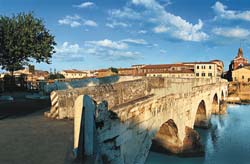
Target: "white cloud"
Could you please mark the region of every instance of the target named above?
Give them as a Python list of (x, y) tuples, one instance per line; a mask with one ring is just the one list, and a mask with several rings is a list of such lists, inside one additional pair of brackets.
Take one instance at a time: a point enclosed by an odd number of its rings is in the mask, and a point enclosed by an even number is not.
[(86, 42), (87, 44), (99, 46), (108, 48), (117, 49), (127, 49), (128, 47), (129, 46), (125, 43), (121, 42), (117, 41), (119, 42), (112, 41), (108, 39), (103, 39), (105, 40), (95, 41), (88, 41)]
[(84, 2), (78, 5), (73, 5), (74, 7), (83, 8), (87, 8), (95, 5), (94, 4), (93, 2)]
[(60, 46), (56, 46), (55, 48), (56, 52), (57, 53), (53, 56), (57, 59), (64, 61), (76, 61), (83, 60), (84, 58), (82, 54), (84, 49), (79, 46), (79, 44), (70, 44), (69, 42), (65, 42)]
[(154, 18), (149, 19), (155, 21), (153, 22), (158, 24), (156, 28), (155, 27), (155, 31), (159, 32), (167, 30), (163, 28), (158, 28), (161, 26), (159, 25), (164, 26), (169, 28), (168, 33), (174, 37), (182, 40), (189, 41), (200, 41), (205, 40), (209, 37), (208, 36), (207, 34), (201, 31), (203, 26), (203, 22), (200, 20), (198, 20), (198, 24), (193, 24), (183, 19), (179, 16), (176, 16), (166, 11), (164, 7), (154, 0), (132, 0), (132, 3), (136, 5), (140, 5), (144, 6), (147, 10), (150, 10), (150, 12), (154, 13)]
[(128, 59), (130, 60), (135, 59), (142, 58), (142, 57), (139, 52), (123, 51), (116, 51), (110, 50), (109, 49), (108, 54), (110, 58), (114, 58), (120, 60), (128, 60)]
[(145, 30), (141, 30), (137, 32), (140, 34), (146, 34), (148, 32)]
[(80, 20), (81, 18), (77, 15), (73, 15), (75, 16), (67, 16), (62, 19), (58, 20), (58, 23), (62, 25), (70, 25), (72, 27), (76, 27), (81, 26)]
[(225, 37), (232, 38), (245, 38), (249, 36), (250, 36), (250, 31), (242, 28), (238, 28), (239, 27), (235, 28), (214, 28), (212, 31), (214, 34)]
[(85, 44), (85, 53), (93, 55), (98, 56), (105, 60), (105, 59), (112, 60), (132, 60), (142, 58), (142, 56), (139, 52), (129, 51), (128, 50), (128, 44), (126, 43), (141, 44), (147, 44), (147, 42), (145, 40), (141, 39), (125, 39), (118, 41), (114, 41), (107, 39), (103, 39), (105, 40), (93, 41), (86, 41)]
[(60, 25), (68, 25), (72, 27), (86, 26), (90, 26), (95, 27), (99, 25), (94, 21), (92, 20), (86, 20), (82, 18), (79, 15), (69, 16), (70, 15), (66, 16), (62, 19), (59, 19), (58, 22)]
[(60, 46), (55, 48), (57, 54), (58, 53), (71, 54), (75, 54), (80, 52), (81, 50), (80, 46), (77, 44), (69, 44), (69, 42), (65, 42)]
[(135, 19), (139, 19), (141, 18), (141, 14), (137, 12), (130, 8), (126, 7), (125, 6), (122, 10), (118, 9), (109, 10), (108, 12), (111, 17), (116, 18), (124, 18)]
[(217, 15), (217, 17), (215, 17), (215, 19), (218, 18), (218, 17), (223, 19), (234, 20), (241, 20), (250, 21), (250, 13), (249, 9), (248, 11), (241, 11), (231, 10), (227, 10), (227, 6), (226, 6), (220, 2), (218, 0), (212, 7), (216, 13)]
[(95, 21), (91, 20), (87, 20), (83, 22), (83, 25), (96, 27), (97, 25), (97, 23)]
[(114, 21), (110, 23), (106, 23), (107, 28), (108, 27), (113, 28), (120, 26), (118, 27), (124, 27), (124, 28), (129, 26), (127, 23)]
[(123, 42), (129, 43), (138, 44), (144, 45), (149, 44), (143, 39), (133, 39), (130, 38), (121, 40)]
[(156, 27), (152, 30), (156, 33), (163, 33), (168, 31), (169, 29), (170, 28), (166, 28), (164, 25), (160, 25)]

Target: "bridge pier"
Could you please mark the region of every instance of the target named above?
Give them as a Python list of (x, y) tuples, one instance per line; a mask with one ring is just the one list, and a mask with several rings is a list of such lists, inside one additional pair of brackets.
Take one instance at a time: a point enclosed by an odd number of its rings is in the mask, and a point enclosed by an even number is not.
[[(160, 81), (142, 80), (124, 84), (115, 84), (109, 86), (109, 90), (104, 86), (95, 87), (84, 89), (88, 91), (85, 95), (90, 95), (94, 99), (84, 96), (78, 97), (74, 104), (74, 110), (67, 111), (68, 115), (74, 112), (75, 125), (74, 148), (76, 148), (77, 155), (88, 156), (92, 163), (109, 163), (114, 164), (141, 163), (145, 162), (151, 147), (152, 143), (157, 149), (161, 148), (166, 152), (178, 154), (184, 156), (199, 156), (204, 154), (203, 147), (200, 141), (200, 136), (192, 127), (209, 127), (209, 119), (213, 110), (212, 106), (216, 107), (215, 111), (219, 112), (224, 106), (218, 105), (224, 103), (219, 101), (221, 97), (214, 98), (215, 94), (226, 89), (227, 83), (220, 83), (203, 85), (199, 84), (198, 86), (194, 85), (193, 80), (189, 83), (184, 83), (181, 81), (171, 84), (167, 79), (158, 79)], [(65, 102), (61, 100), (58, 104), (58, 108), (62, 115), (62, 106)], [(69, 94), (58, 93), (58, 97), (62, 97)], [(83, 92), (73, 92), (75, 96)], [(77, 98), (72, 97), (72, 101)], [(69, 103), (71, 109), (72, 103)]]
[(189, 127), (185, 126), (185, 136), (183, 142), (180, 138), (178, 134), (178, 130), (177, 127), (173, 121), (174, 120), (169, 120), (160, 127), (160, 129), (155, 136), (152, 143), (151, 150), (162, 153), (171, 154), (175, 154), (181, 156), (199, 156), (204, 155), (204, 152), (203, 147), (200, 141), (200, 137), (198, 133), (193, 129)]

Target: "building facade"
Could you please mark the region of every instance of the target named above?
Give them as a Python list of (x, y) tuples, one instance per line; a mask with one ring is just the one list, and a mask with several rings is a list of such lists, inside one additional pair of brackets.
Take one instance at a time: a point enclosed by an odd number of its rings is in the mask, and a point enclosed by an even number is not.
[(237, 82), (250, 82), (250, 71), (249, 67), (242, 67), (244, 68), (240, 68), (232, 71), (232, 81)]
[(66, 79), (77, 79), (86, 78), (88, 75), (88, 73), (86, 72), (74, 69), (70, 70), (64, 70), (59, 73), (62, 74), (65, 78)]
[(243, 50), (244, 49), (240, 48), (239, 47), (237, 55), (231, 62), (230, 66), (231, 68), (229, 69), (234, 70), (235, 70), (242, 67), (248, 63), (248, 61), (245, 57), (244, 59)]
[(195, 63), (194, 68), (194, 72), (196, 77), (199, 78), (211, 78), (216, 77), (218, 76), (217, 69), (217, 64), (210, 62), (200, 62), (198, 63), (199, 62)]

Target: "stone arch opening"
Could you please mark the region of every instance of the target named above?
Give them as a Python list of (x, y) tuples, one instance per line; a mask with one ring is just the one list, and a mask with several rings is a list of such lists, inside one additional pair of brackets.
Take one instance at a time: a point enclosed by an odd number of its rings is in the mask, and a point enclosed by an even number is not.
[(212, 114), (218, 114), (219, 113), (219, 109), (218, 98), (217, 93), (216, 93), (213, 98), (212, 105)]
[(208, 124), (206, 112), (206, 107), (205, 102), (203, 99), (199, 104), (197, 110), (195, 118), (195, 121), (194, 126), (196, 127), (207, 128), (208, 126)]
[(221, 95), (221, 99), (219, 103), (219, 113), (217, 114), (225, 114), (226, 112), (227, 104), (225, 100), (224, 92), (222, 90)]
[(224, 101), (224, 92), (222, 90), (221, 95), (221, 100)]
[(152, 144), (151, 149), (154, 151), (164, 153), (174, 153), (176, 154), (181, 152), (182, 150), (182, 143), (178, 135), (178, 130), (177, 126), (173, 120), (171, 119), (166, 122), (162, 124), (159, 130), (156, 134), (152, 141)]

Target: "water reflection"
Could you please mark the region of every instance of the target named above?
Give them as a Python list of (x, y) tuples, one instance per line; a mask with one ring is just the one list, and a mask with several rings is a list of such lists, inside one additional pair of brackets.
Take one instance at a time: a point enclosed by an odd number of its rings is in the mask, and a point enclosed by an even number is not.
[(201, 129), (196, 129), (201, 136), (202, 142), (205, 147), (205, 157), (193, 158), (182, 158), (174, 156), (169, 156), (151, 152), (146, 163), (149, 164), (163, 164), (167, 163), (174, 164), (232, 164), (249, 164), (250, 158), (250, 142), (249, 138), (250, 130), (250, 106), (241, 106), (238, 105), (234, 106), (228, 106), (228, 111), (226, 115), (213, 115), (211, 119), (211, 128), (207, 130)]

